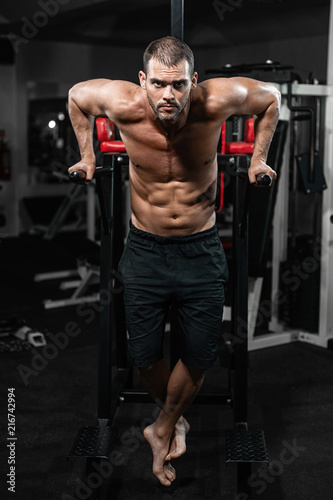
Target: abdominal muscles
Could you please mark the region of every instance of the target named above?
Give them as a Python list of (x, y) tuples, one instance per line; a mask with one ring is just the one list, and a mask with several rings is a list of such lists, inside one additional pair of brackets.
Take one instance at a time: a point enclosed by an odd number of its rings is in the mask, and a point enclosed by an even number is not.
[(203, 180), (199, 178), (188, 180), (171, 180), (167, 182), (144, 182), (140, 175), (136, 175), (136, 168), (134, 165), (134, 172), (130, 172), (131, 176), (131, 191), (132, 221), (135, 226), (145, 231), (164, 236), (191, 234), (210, 228), (215, 222), (216, 175), (205, 175)]

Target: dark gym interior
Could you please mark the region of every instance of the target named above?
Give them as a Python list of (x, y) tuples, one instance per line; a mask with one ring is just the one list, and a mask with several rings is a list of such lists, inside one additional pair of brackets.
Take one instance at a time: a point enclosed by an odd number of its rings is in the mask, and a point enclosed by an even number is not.
[[(333, 500), (333, 397), (333, 195), (333, 12), (330, 0), (140, 0), (4, 0), (0, 10), (0, 414), (1, 498), (23, 500), (61, 500), (84, 499), (119, 500), (221, 500)], [(247, 174), (256, 140), (251, 116), (230, 116), (223, 125), (217, 151), (216, 225), (230, 271), (215, 363), (206, 373), (204, 383), (185, 415), (190, 425), (186, 454), (173, 461), (178, 476), (170, 487), (163, 486), (152, 473), (152, 452), (142, 432), (158, 418), (159, 408), (147, 393), (127, 356), (122, 283), (116, 270), (128, 233), (131, 214), (129, 160), (119, 129), (103, 117), (95, 122), (92, 141), (99, 171), (88, 185), (69, 179), (68, 168), (81, 160), (78, 144), (68, 110), (68, 92), (76, 83), (101, 78), (139, 83), (138, 74), (142, 67), (142, 53), (152, 40), (170, 35), (183, 39), (193, 50), (199, 82), (216, 78), (244, 77), (269, 83), (281, 93), (280, 113), (266, 162), (278, 175), (270, 187), (250, 187)], [(172, 367), (177, 359), (177, 331), (173, 308), (168, 312), (163, 350), (167, 362)]]

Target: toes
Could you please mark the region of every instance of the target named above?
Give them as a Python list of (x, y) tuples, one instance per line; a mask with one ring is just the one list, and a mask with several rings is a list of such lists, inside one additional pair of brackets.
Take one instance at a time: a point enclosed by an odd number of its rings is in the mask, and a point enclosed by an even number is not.
[(167, 479), (172, 482), (176, 479), (176, 473), (175, 469), (170, 465), (172, 464), (168, 464), (164, 466), (164, 472)]
[(162, 485), (166, 486), (170, 486), (171, 484), (171, 479), (169, 479), (164, 471), (157, 471), (159, 472), (154, 472), (154, 474), (158, 480), (159, 480)]
[(167, 480), (171, 483), (175, 479), (172, 473), (166, 469), (165, 470), (165, 476)]
[(175, 468), (170, 464), (172, 463), (167, 463), (166, 466), (167, 468), (175, 473), (176, 473), (176, 472)]

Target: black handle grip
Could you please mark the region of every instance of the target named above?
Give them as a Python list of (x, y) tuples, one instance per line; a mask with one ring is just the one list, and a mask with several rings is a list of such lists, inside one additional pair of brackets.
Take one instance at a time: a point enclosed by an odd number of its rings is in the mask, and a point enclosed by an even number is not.
[[(69, 173), (69, 180), (74, 183), (77, 184), (87, 184), (86, 179), (86, 173), (84, 170), (78, 169), (80, 170), (74, 171)], [(99, 178), (101, 178), (105, 176), (110, 176), (112, 172), (112, 167), (108, 166), (109, 167), (104, 167), (98, 166), (95, 171), (93, 177), (94, 179)], [(118, 163), (121, 165), (121, 162)]]
[(84, 171), (82, 170), (77, 170), (79, 171), (74, 171), (69, 173), (69, 177), (70, 181), (76, 184), (83, 184), (85, 183), (86, 175)]
[(272, 179), (268, 174), (264, 174), (259, 178), (258, 183), (261, 186), (270, 186)]

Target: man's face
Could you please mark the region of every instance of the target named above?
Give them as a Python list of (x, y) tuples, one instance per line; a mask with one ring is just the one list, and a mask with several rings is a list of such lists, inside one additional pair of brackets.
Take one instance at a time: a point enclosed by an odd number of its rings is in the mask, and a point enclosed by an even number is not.
[(189, 100), (191, 88), (195, 87), (197, 82), (197, 73), (191, 75), (188, 61), (184, 60), (174, 67), (168, 67), (163, 65), (157, 60), (153, 58), (148, 62), (147, 75), (140, 70), (139, 76), (141, 86), (146, 89), (148, 101), (151, 107), (159, 119), (166, 122), (174, 122), (182, 112)]

